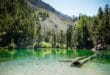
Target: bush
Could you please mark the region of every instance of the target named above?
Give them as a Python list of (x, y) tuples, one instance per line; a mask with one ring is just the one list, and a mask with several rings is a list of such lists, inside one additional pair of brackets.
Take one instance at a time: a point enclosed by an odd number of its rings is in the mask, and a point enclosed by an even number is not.
[(62, 44), (61, 46), (60, 44), (60, 48), (65, 49), (66, 48), (66, 44)]
[(51, 48), (53, 46), (49, 43), (47, 43), (43, 41), (44, 42), (40, 42), (40, 47), (43, 48)]

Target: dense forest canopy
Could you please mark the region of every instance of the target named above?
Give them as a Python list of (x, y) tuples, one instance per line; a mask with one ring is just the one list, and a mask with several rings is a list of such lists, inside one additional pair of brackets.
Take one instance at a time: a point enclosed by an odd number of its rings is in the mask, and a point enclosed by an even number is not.
[[(97, 14), (98, 15), (96, 15), (92, 17), (84, 15), (81, 15), (73, 20), (73, 24), (69, 25), (68, 26), (66, 31), (65, 33), (62, 29), (57, 35), (56, 32), (58, 30), (51, 30), (45, 31), (45, 35), (42, 34), (41, 22), (46, 20), (49, 16), (49, 14), (48, 12), (40, 11), (37, 9), (33, 9), (28, 5), (28, 1), (26, 0), (0, 0), (0, 47), (3, 48), (42, 48), (64, 48), (83, 49), (110, 49), (110, 6), (107, 4), (103, 10), (100, 6)], [(37, 12), (39, 13), (36, 13)]]
[(33, 38), (33, 35), (32, 35), (34, 31), (33, 30), (34, 26), (34, 22), (33, 22), (34, 20), (32, 11), (27, 5), (25, 1), (26, 0), (1, 0), (0, 5), (0, 37), (1, 35), (0, 39), (1, 39), (0, 41), (0, 45), (1, 47), (5, 47), (10, 45), (12, 39), (14, 39), (14, 41), (17, 46), (22, 48), (22, 44), (24, 46), (30, 43), (30, 42), (28, 43), (30, 37), (30, 39)]
[(96, 16), (92, 17), (87, 17), (89, 16), (83, 15), (79, 16), (79, 19), (77, 23), (76, 24), (75, 28), (77, 32), (76, 34), (78, 35), (77, 40), (78, 38), (77, 43), (78, 41), (78, 46), (84, 48), (88, 48), (103, 49), (109, 49), (110, 47), (110, 38), (109, 40), (110, 36), (110, 9), (109, 5), (106, 5), (104, 9), (103, 9), (100, 7)]

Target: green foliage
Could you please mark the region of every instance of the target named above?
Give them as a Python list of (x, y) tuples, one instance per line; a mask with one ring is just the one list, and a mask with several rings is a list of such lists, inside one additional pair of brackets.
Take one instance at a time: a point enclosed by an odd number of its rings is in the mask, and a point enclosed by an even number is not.
[(38, 14), (42, 19), (42, 21), (47, 19), (49, 16), (49, 14), (45, 12), (39, 12), (39, 14)]
[(75, 30), (73, 30), (78, 32), (73, 33), (78, 35), (75, 37), (77, 39), (73, 41), (76, 41), (74, 42), (78, 44), (75, 46), (78, 46), (76, 47), (81, 49), (85, 48), (90, 49), (92, 45), (90, 34), (88, 27), (89, 23), (88, 17), (84, 15), (80, 16), (80, 18), (75, 27)]
[(66, 35), (64, 31), (62, 29), (60, 32), (60, 42), (61, 48), (66, 48)]
[[(0, 31), (1, 35), (0, 38), (1, 36), (0, 46), (6, 47), (7, 46), (11, 43), (11, 39), (14, 39), (14, 41), (17, 45), (18, 46), (22, 48), (21, 46), (24, 46), (19, 44), (21, 43), (18, 42), (22, 41), (22, 43), (25, 42), (24, 44), (27, 45), (29, 44), (29, 40), (28, 42), (26, 41), (30, 38), (33, 38), (34, 26), (33, 18), (33, 14), (31, 10), (27, 5), (25, 1), (26, 0), (0, 0), (3, 2), (0, 2)], [(2, 34), (5, 32), (7, 34)], [(28, 37), (28, 39), (26, 38)]]
[(110, 47), (110, 41), (109, 37), (110, 39), (110, 33), (109, 35), (110, 31), (110, 20), (109, 22), (110, 18), (110, 8), (108, 4), (107, 6), (106, 4), (105, 9), (103, 9), (100, 7), (98, 11), (98, 14), (97, 15), (93, 17), (89, 17), (84, 15), (80, 15), (79, 19), (76, 24), (75, 27), (74, 33), (75, 37), (74, 38), (74, 43), (76, 44), (74, 44), (77, 48), (81, 48), (82, 50), (82, 48), (91, 49), (91, 48), (98, 49), (109, 49)]
[(49, 43), (47, 43), (43, 41), (44, 42), (40, 42), (40, 47), (43, 48), (52, 48), (52, 45)]
[(68, 25), (68, 27), (66, 35), (66, 42), (67, 40), (66, 44), (67, 48), (72, 48), (72, 38), (73, 30), (73, 26), (72, 25)]
[[(110, 27), (109, 20), (110, 19), (109, 15), (110, 15), (109, 11), (110, 7), (107, 5), (106, 4), (104, 11), (100, 6), (98, 13), (98, 15), (97, 16), (93, 18), (93, 22), (91, 26), (92, 26), (91, 29), (92, 32), (90, 33), (94, 33), (92, 35), (92, 39), (94, 43), (94, 45), (96, 48), (97, 49), (108, 49), (108, 47), (106, 47), (110, 45), (110, 43), (107, 42), (110, 42), (109, 37), (110, 39), (110, 33), (109, 35), (110, 31)], [(100, 44), (102, 48), (98, 48), (98, 45)]]
[(60, 48), (65, 49), (66, 49), (66, 44), (60, 44)]

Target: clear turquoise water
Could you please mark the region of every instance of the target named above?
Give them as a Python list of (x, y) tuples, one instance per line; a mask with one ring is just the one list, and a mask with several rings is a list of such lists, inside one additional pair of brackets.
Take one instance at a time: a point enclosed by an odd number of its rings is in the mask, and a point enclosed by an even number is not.
[(23, 50), (20, 51), (12, 52), (10, 57), (11, 59), (7, 61), (4, 61), (0, 62), (0, 75), (110, 75), (110, 64), (108, 63), (102, 63), (98, 61), (100, 60), (96, 59), (88, 62), (81, 67), (80, 68), (76, 67), (71, 67), (71, 63), (73, 62), (64, 62), (62, 61), (69, 60), (73, 60), (77, 57), (79, 56), (83, 56), (84, 54), (85, 53), (85, 55), (92, 54), (88, 52), (79, 52), (80, 53), (76, 52), (63, 50), (43, 50), (32, 52), (34, 51), (21, 51)]

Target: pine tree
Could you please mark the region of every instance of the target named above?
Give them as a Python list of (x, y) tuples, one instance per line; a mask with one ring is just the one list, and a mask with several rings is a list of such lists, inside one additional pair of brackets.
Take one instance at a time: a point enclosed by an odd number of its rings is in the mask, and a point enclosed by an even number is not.
[(70, 48), (72, 49), (72, 38), (73, 30), (73, 26), (72, 25), (68, 25), (68, 27), (66, 35), (67, 42), (66, 43), (67, 49)]

